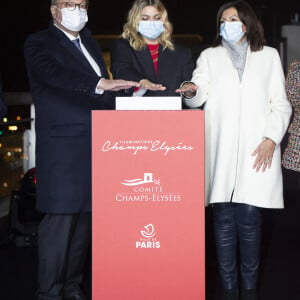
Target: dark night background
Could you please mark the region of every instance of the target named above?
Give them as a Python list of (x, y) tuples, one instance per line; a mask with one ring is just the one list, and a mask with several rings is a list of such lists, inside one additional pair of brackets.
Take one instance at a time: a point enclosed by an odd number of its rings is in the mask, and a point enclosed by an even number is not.
[[(37, 247), (27, 247), (22, 239), (18, 239), (20, 245), (16, 247), (13, 243), (12, 226), (10, 222), (9, 212), (10, 192), (19, 189), (20, 181), (23, 170), (24, 153), (15, 152), (13, 156), (5, 155), (9, 150), (23, 148), (23, 137), (24, 130), (30, 128), (30, 106), (29, 87), (23, 54), (23, 45), (26, 38), (29, 34), (47, 28), (50, 20), (50, 0), (30, 0), (26, 1), (1, 0), (0, 35), (1, 39), (0, 52), (0, 70), (2, 77), (4, 93), (13, 94), (23, 94), (17, 96), (19, 102), (5, 100), (9, 102), (8, 113), (8, 121), (15, 125), (16, 116), (21, 116), (22, 120), (18, 123), (19, 131), (11, 133), (6, 131), (0, 140), (3, 146), (0, 152), (0, 294), (0, 300), (33, 299), (36, 291), (37, 265)], [(283, 168), (286, 210), (263, 210), (262, 253), (262, 266), (260, 272), (260, 295), (263, 300), (299, 300), (300, 289), (299, 280), (300, 262), (299, 258), (300, 240), (299, 235), (300, 229), (299, 214), (300, 210), (299, 193), (300, 182), (299, 173)], [(209, 45), (214, 38), (215, 30), (215, 21), (217, 10), (224, 0), (210, 0), (206, 1), (188, 0), (162, 0), (168, 11), (170, 20), (173, 25), (175, 34), (197, 34), (202, 36), (203, 40), (199, 46), (198, 50)], [(300, 0), (248, 0), (261, 20), (265, 30), (268, 45), (278, 47), (281, 37), (281, 26), (289, 24), (296, 13), (300, 14)], [(90, 0), (89, 19), (88, 26), (94, 35), (116, 35), (120, 34), (133, 0)], [(206, 289), (207, 299), (213, 299), (218, 290), (219, 285), (217, 271), (217, 262), (212, 222), (212, 213), (209, 207), (206, 212), (205, 222), (206, 234)], [(85, 280), (86, 290), (90, 292), (91, 271), (88, 264), (88, 274)], [(19, 103), (20, 98), (24, 97), (26, 101)], [(105, 45), (104, 41), (100, 39), (100, 45)], [(286, 146), (286, 138), (281, 145)], [(3, 182), (7, 183), (7, 187), (2, 186)]]
[[(23, 55), (23, 45), (24, 41), (29, 34), (46, 28), (50, 19), (50, 11), (49, 13), (50, 0), (12, 1), (7, 0), (2, 2), (1, 7), (2, 12), (1, 21), (1, 29), (0, 70), (2, 74), (3, 86), (5, 92), (24, 91), (28, 91), (28, 84)], [(168, 11), (170, 19), (174, 27), (174, 33), (178, 34), (191, 33), (200, 34), (203, 38), (203, 44), (206, 45), (212, 41), (215, 31), (215, 18), (218, 7), (225, 1), (213, 0), (207, 1), (185, 0), (165, 0), (164, 3)], [(269, 0), (249, 0), (249, 2), (256, 11), (264, 26), (268, 44), (276, 47), (280, 39), (280, 29), (281, 25), (289, 24), (293, 14), (300, 11), (300, 0), (287, 0), (280, 2)], [(106, 1), (98, 0), (90, 0), (89, 18), (88, 27), (91, 29), (93, 34), (120, 34), (122, 30), (122, 26), (126, 19), (126, 15), (132, 4), (133, 0)]]

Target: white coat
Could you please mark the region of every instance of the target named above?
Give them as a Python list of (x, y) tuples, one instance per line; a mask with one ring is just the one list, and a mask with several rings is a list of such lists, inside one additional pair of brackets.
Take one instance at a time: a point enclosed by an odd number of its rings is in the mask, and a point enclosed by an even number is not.
[[(262, 51), (252, 52), (248, 49), (244, 72), (241, 81), (226, 49), (222, 45), (214, 48), (209, 48), (203, 51), (197, 61), (197, 66), (193, 73), (192, 81), (199, 86), (197, 93), (194, 98), (185, 100), (187, 106), (194, 108), (204, 105), (205, 114), (206, 154), (206, 204), (230, 201), (268, 208), (283, 208), (283, 195), (280, 144), (288, 126), (292, 109), (287, 99), (285, 89), (285, 80), (279, 55), (276, 49), (269, 47), (263, 47)], [(271, 168), (257, 172), (253, 167), (255, 156), (250, 155), (265, 138), (269, 138), (276, 143)]]

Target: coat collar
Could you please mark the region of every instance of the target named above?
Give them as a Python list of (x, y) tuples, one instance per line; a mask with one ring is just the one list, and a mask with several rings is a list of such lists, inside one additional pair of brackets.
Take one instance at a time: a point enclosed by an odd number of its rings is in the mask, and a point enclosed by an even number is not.
[(145, 77), (149, 79), (150, 81), (155, 82), (156, 80), (156, 75), (154, 70), (152, 58), (149, 50), (147, 46), (143, 49), (138, 51), (136, 51), (136, 55), (137, 59), (142, 66), (144, 66), (145, 73)]
[[(243, 73), (242, 77), (240, 81), (243, 82), (245, 79), (247, 75), (249, 67), (251, 60), (252, 53), (250, 47), (251, 46), (248, 46), (247, 51), (245, 64)], [(223, 54), (226, 58), (227, 63), (236, 73), (238, 79), (238, 73), (227, 50), (224, 46), (221, 45), (216, 48), (219, 48), (221, 52), (220, 53), (223, 57)]]

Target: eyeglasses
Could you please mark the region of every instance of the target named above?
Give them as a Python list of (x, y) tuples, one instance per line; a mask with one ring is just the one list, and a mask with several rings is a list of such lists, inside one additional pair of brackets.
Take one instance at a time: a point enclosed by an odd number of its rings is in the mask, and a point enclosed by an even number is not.
[(83, 11), (88, 9), (88, 5), (85, 3), (75, 4), (77, 3), (71, 2), (63, 2), (59, 3), (55, 3), (55, 5), (62, 5), (68, 9), (70, 11), (74, 11), (78, 6), (79, 10)]

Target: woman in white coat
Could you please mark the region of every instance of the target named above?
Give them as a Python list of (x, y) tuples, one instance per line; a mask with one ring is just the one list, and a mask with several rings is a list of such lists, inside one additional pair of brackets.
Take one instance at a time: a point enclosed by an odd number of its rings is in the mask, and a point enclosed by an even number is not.
[(238, 299), (238, 286), (236, 260), (236, 248), (239, 244), (241, 262), (241, 299), (257, 299), (257, 285), (260, 250), (261, 220), (260, 208), (283, 208), (283, 197), (280, 144), (288, 126), (291, 113), (291, 108), (285, 94), (285, 80), (278, 52), (273, 48), (265, 46), (263, 27), (249, 4), (244, 1), (234, 1), (223, 4), (217, 14), (217, 36), (214, 46), (203, 51), (197, 61), (191, 82), (184, 82), (178, 90), (184, 96), (187, 106), (194, 108), (204, 105), (206, 124), (206, 193), (207, 203), (213, 205), (215, 235), (222, 288), (222, 299)]

